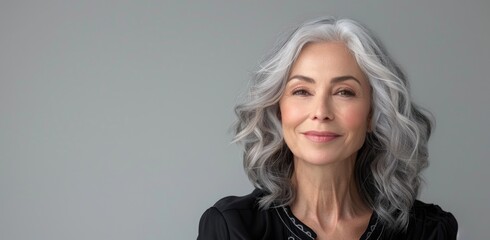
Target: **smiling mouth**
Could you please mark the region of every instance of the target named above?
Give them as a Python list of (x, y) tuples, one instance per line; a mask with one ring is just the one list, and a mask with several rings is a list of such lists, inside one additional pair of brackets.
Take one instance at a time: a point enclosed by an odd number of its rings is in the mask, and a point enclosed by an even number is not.
[(329, 142), (336, 139), (342, 135), (330, 132), (323, 132), (313, 131), (309, 131), (303, 133), (307, 139), (308, 139), (314, 142), (321, 143)]

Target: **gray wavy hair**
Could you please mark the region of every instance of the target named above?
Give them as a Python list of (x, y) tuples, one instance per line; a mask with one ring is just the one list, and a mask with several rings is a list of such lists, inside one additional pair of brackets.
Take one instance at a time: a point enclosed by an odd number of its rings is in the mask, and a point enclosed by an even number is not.
[(432, 124), (431, 115), (413, 103), (410, 96), (408, 82), (400, 69), (388, 55), (380, 43), (365, 27), (353, 20), (328, 17), (308, 22), (300, 26), (284, 39), (278, 42), (273, 50), (263, 61), (254, 75), (245, 99), (234, 108), (237, 118), (234, 126), (235, 130), (234, 142), (242, 143), (244, 147), (243, 163), (247, 175), (254, 186), (265, 191), (265, 195), (260, 199), (259, 204), (262, 209), (291, 204), (296, 196), (291, 182), (291, 177), (294, 170), (293, 156), (283, 139), (278, 103), (284, 91), (290, 69), (304, 45), (311, 42), (341, 41), (345, 43), (368, 78), (372, 90), (371, 131), (367, 134), (364, 144), (358, 152), (354, 171), (357, 184), (362, 197), (378, 215), (389, 230), (406, 230), (409, 220), (410, 210), (418, 194), (421, 181), (420, 171), (428, 166), (428, 150), (427, 145), (431, 132)]

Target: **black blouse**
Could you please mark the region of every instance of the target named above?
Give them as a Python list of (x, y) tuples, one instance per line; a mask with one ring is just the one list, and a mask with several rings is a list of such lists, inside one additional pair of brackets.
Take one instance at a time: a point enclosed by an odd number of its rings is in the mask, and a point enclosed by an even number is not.
[[(277, 207), (266, 210), (259, 210), (257, 201), (263, 194), (261, 190), (256, 189), (251, 194), (241, 197), (232, 196), (221, 199), (212, 207), (206, 210), (200, 219), (199, 228), (198, 240), (250, 239), (256, 240), (275, 239), (300, 240), (311, 240), (316, 238), (316, 233), (293, 215), (289, 207)], [(451, 213), (443, 211), (439, 206), (432, 204), (427, 204), (417, 200), (412, 208), (408, 229), (405, 233), (388, 233), (375, 212), (372, 214), (367, 228), (360, 239), (363, 240), (395, 239), (400, 240), (406, 239), (429, 240), (449, 240), (456, 239), (457, 230), (458, 228), (457, 221)]]

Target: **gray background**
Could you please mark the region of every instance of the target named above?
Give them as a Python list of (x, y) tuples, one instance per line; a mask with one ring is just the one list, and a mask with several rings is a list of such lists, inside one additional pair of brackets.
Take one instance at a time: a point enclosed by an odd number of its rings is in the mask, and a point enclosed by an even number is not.
[(194, 1), (13, 1), (1, 0), (0, 8), (0, 239), (192, 239), (196, 237), (198, 220), (203, 211), (222, 196), (247, 194), (252, 188), (242, 170), (240, 147), (230, 144), (229, 126), (234, 119), (233, 107), (259, 60), (273, 44), (277, 36), (305, 20), (324, 15), (352, 17), (368, 25), (382, 40), (410, 78), (416, 102), (430, 109), (436, 116), (437, 126), (430, 144), (431, 166), (424, 174), (427, 182), (420, 199), (436, 203), (455, 214), (460, 223), (460, 239), (486, 239), (488, 230), (490, 181), (489, 170), (490, 102), (488, 73), (490, 65), (490, 1), (446, 1), (292, 1)]

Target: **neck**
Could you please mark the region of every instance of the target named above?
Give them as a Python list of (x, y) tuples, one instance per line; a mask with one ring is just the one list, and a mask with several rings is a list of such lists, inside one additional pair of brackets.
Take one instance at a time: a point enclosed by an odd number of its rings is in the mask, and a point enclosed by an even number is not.
[(310, 164), (305, 161), (294, 159), (295, 167), (292, 180), (296, 193), (296, 197), (291, 206), (293, 212), (299, 219), (309, 219), (321, 222), (327, 222), (332, 223), (355, 218), (364, 214), (370, 210), (361, 197), (359, 192), (354, 174), (355, 157), (343, 161), (326, 165), (319, 166)]

